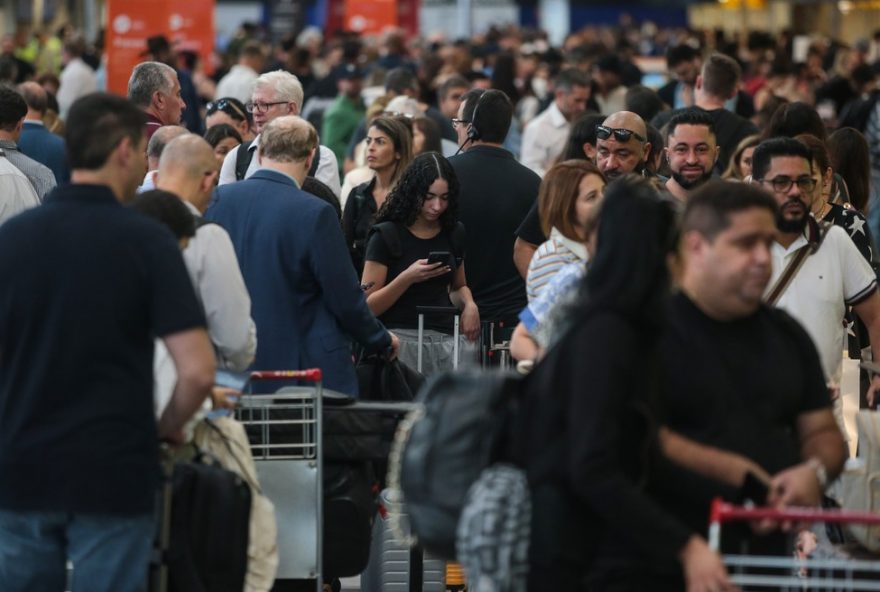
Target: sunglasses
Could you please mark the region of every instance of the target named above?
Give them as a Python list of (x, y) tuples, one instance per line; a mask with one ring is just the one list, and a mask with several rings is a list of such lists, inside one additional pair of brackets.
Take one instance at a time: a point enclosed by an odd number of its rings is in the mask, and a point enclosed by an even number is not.
[(607, 140), (613, 134), (615, 139), (620, 142), (628, 142), (632, 136), (641, 142), (645, 142), (646, 138), (635, 132), (624, 128), (612, 128), (601, 125), (596, 125), (596, 134), (598, 139), (603, 140)]
[(214, 114), (218, 110), (229, 113), (228, 108), (231, 108), (238, 116), (242, 120), (247, 120), (247, 117), (243, 111), (235, 103), (224, 98), (217, 101), (208, 103), (207, 106), (207, 114), (210, 115)]

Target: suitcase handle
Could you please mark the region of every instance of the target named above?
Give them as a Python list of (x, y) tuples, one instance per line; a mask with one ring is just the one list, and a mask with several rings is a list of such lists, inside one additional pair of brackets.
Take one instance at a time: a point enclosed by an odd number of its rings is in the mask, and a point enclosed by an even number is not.
[(448, 314), (457, 315), (460, 313), (459, 309), (453, 306), (417, 306), (415, 311), (419, 314)]

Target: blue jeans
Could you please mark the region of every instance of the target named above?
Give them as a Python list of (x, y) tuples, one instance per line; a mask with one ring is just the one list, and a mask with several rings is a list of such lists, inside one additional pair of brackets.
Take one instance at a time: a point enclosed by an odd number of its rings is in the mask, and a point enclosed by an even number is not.
[(120, 516), (110, 515), (75, 514), (59, 512), (12, 512), (0, 510), (0, 589), (4, 592), (61, 592), (65, 590), (67, 560), (72, 561), (74, 568), (71, 586), (72, 592), (141, 592), (146, 590), (148, 566), (156, 527), (153, 515)]

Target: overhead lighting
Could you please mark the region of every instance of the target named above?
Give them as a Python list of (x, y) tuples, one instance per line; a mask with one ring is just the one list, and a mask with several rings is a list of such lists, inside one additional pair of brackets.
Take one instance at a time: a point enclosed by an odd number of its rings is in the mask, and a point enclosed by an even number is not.
[(851, 0), (840, 0), (837, 4), (838, 9), (841, 13), (845, 15), (852, 11), (854, 7), (854, 2)]

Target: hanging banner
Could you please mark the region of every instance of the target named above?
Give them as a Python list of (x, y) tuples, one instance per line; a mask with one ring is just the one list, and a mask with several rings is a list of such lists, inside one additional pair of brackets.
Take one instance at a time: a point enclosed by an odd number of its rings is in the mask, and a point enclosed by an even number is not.
[(204, 65), (210, 64), (214, 45), (214, 20), (215, 0), (188, 0), (184, 2), (173, 0), (108, 0), (107, 10), (108, 20), (106, 31), (107, 75), (108, 91), (123, 95), (127, 93), (128, 80), (135, 65), (146, 59), (147, 38), (158, 35), (164, 35), (173, 47), (182, 46), (199, 54)]

